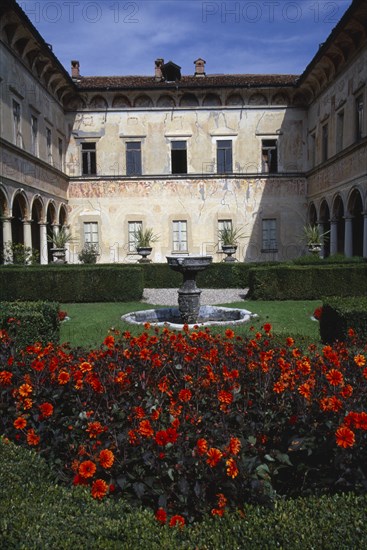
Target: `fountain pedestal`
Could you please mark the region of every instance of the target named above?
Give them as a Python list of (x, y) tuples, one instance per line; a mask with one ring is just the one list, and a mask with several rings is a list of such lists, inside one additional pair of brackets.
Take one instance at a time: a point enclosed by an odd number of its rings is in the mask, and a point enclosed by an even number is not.
[(183, 274), (183, 283), (178, 292), (178, 306), (181, 318), (183, 323), (192, 324), (196, 323), (198, 318), (200, 307), (200, 299), (201, 291), (196, 285), (196, 277), (198, 272), (207, 268), (212, 262), (212, 256), (167, 256), (168, 267)]

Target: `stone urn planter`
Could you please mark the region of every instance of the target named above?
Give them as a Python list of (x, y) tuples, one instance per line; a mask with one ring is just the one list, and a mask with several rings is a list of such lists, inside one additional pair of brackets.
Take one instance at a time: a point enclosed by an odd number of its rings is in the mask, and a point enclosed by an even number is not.
[(315, 256), (319, 255), (321, 251), (322, 247), (321, 243), (313, 243), (308, 245), (308, 251)]
[(223, 244), (222, 246), (222, 250), (226, 255), (225, 259), (224, 257), (224, 262), (233, 262), (237, 261), (236, 258), (233, 257), (233, 254), (235, 254), (237, 249), (237, 245), (227, 245)]
[(53, 259), (52, 262), (54, 263), (61, 264), (65, 264), (66, 262), (65, 258), (66, 256), (66, 248), (51, 248), (50, 250), (52, 254)]
[(142, 257), (137, 261), (140, 263), (150, 263), (151, 261), (152, 260), (146, 257), (151, 254), (152, 250), (152, 247), (146, 246), (138, 246), (137, 249), (138, 254)]

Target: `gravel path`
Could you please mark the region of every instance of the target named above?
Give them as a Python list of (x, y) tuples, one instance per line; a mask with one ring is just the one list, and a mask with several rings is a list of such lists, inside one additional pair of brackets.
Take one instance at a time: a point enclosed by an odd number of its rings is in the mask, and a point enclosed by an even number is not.
[[(201, 297), (200, 301), (201, 305), (212, 305), (242, 301), (245, 299), (248, 289), (202, 289)], [(173, 289), (144, 289), (143, 297), (142, 301), (151, 304), (169, 306), (177, 306), (178, 296), (177, 289)]]

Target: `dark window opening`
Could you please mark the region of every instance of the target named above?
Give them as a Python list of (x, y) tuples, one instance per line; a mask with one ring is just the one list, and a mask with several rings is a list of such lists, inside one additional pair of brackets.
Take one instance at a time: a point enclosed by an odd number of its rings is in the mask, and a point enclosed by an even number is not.
[(141, 142), (127, 142), (126, 145), (126, 176), (142, 175), (141, 154)]
[(217, 140), (217, 173), (230, 173), (233, 171), (232, 166), (232, 140)]
[(272, 140), (262, 140), (262, 172), (271, 173), (278, 173), (278, 159), (277, 144), (277, 140)]
[(322, 161), (325, 162), (328, 158), (328, 124), (325, 124), (322, 128)]
[(171, 143), (171, 168), (172, 174), (187, 174), (187, 156), (186, 141), (175, 141)]
[(363, 129), (364, 107), (363, 97), (361, 94), (356, 100), (356, 139), (359, 140), (362, 138)]
[(82, 175), (96, 175), (96, 143), (82, 143)]

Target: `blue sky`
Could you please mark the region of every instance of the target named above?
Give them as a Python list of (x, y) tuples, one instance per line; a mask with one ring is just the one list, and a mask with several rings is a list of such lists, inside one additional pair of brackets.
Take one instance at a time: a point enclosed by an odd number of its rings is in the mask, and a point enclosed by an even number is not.
[(52, 45), (55, 54), (69, 72), (70, 62), (74, 58), (80, 61), (80, 68), (82, 76), (101, 75), (154, 75), (154, 59), (161, 57), (166, 61), (171, 60), (182, 67), (182, 74), (194, 74), (194, 60), (200, 57), (206, 59), (206, 73), (268, 73), (301, 74), (305, 68), (350, 5), (353, 0), (254, 0), (225, 1), (221, 0), (56, 0), (18, 0), (19, 4), (46, 41)]

